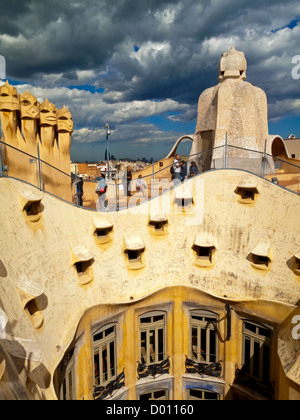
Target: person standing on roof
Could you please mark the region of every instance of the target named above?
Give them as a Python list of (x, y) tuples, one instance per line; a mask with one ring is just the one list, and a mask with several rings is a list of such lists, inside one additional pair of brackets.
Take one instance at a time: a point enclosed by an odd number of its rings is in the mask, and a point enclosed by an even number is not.
[(178, 154), (176, 154), (174, 161), (174, 165), (173, 163), (174, 169), (174, 185), (178, 185), (181, 181), (181, 173), (182, 167), (184, 163), (184, 162), (180, 160), (180, 155)]

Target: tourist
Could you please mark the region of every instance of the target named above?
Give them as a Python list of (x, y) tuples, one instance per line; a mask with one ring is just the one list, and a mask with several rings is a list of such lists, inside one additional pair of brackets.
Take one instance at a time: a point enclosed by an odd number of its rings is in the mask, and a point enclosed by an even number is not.
[(79, 177), (76, 184), (76, 191), (77, 201), (77, 205), (82, 206), (83, 204), (83, 178)]
[(123, 184), (124, 195), (127, 196), (131, 196), (131, 185), (132, 175), (131, 168), (129, 165), (127, 168), (127, 171), (124, 173), (122, 182)]
[(102, 172), (100, 180), (98, 177), (97, 180), (99, 179), (96, 189), (96, 194), (98, 195), (98, 199), (96, 205), (97, 212), (98, 211), (103, 211), (107, 210), (107, 202), (106, 198), (107, 186), (105, 179), (105, 174), (103, 173)]
[(184, 162), (180, 160), (180, 155), (178, 154), (176, 154), (174, 161), (174, 165), (173, 163), (174, 169), (174, 185), (176, 185), (180, 183), (181, 181), (181, 170)]
[(192, 177), (198, 174), (198, 168), (194, 160), (193, 162), (192, 160), (189, 172), (189, 177)]
[(146, 193), (147, 189), (147, 185), (145, 181), (143, 179), (141, 174), (140, 173), (136, 182), (136, 189), (139, 193), (141, 191), (145, 199), (147, 198), (147, 194)]

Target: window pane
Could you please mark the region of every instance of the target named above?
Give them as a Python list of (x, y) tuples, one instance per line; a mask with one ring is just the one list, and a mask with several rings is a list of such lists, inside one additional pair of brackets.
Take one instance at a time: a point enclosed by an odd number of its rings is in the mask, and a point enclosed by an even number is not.
[(214, 330), (210, 330), (210, 360), (207, 360), (212, 363), (216, 362), (216, 334)]
[(206, 349), (206, 342), (207, 344), (206, 335), (206, 331), (205, 329), (201, 329), (201, 361), (202, 361), (206, 362), (207, 358)]
[(158, 315), (160, 316), (155, 316), (153, 317), (153, 321), (156, 322), (164, 319), (164, 316), (162, 315)]
[(196, 361), (198, 358), (198, 354), (197, 356), (198, 350), (198, 329), (196, 328), (192, 328), (192, 359)]
[(203, 321), (203, 316), (200, 316), (192, 315), (192, 319), (200, 321)]
[(213, 392), (204, 392), (204, 399), (207, 400), (218, 400), (218, 394)]
[(115, 374), (115, 353), (114, 342), (113, 340), (110, 344), (110, 366), (111, 376), (112, 378)]
[(100, 383), (100, 381), (99, 374), (100, 376), (99, 361), (99, 354), (98, 349), (96, 349), (94, 355), (94, 370), (95, 384), (97, 387)]
[(270, 373), (270, 350), (268, 346), (264, 344), (263, 347), (263, 380), (264, 382), (268, 382), (269, 381)]
[(254, 377), (259, 378), (260, 359), (260, 343), (256, 341), (254, 343), (254, 348), (253, 365), (253, 375)]
[(155, 355), (156, 347), (155, 334), (155, 330), (150, 330), (149, 337), (150, 335), (150, 363), (152, 363), (156, 361)]
[(140, 396), (140, 400), (151, 400), (152, 393), (151, 395), (151, 393), (147, 393), (145, 394), (141, 394)]
[(143, 363), (147, 363), (147, 345), (146, 336), (146, 332), (141, 332), (141, 362)]
[(206, 321), (204, 322), (211, 323), (209, 325), (209, 327), (213, 327), (213, 324), (212, 326), (211, 322), (215, 322), (214, 323), (216, 322), (216, 318), (205, 317), (204, 320)]
[(105, 332), (105, 337), (107, 337), (108, 336), (114, 332), (114, 326), (110, 328), (108, 328)]
[(250, 331), (256, 333), (256, 326), (248, 322), (245, 322), (245, 328)]
[(265, 328), (259, 327), (259, 335), (264, 336), (262, 337), (267, 337), (269, 338), (271, 334), (271, 331)]
[(142, 323), (150, 323), (151, 321), (151, 317), (144, 317), (146, 318), (141, 318), (140, 321)]
[(101, 340), (103, 337), (103, 332), (102, 332), (100, 333), (99, 333), (95, 335), (94, 336), (93, 340), (95, 341), (93, 342)]
[(67, 400), (66, 389), (66, 379), (64, 379), (63, 384), (63, 400)]
[(190, 397), (192, 397), (192, 399), (197, 399), (202, 400), (203, 398), (203, 391), (195, 389), (191, 389), (190, 392)]
[(154, 392), (154, 400), (161, 399), (161, 400), (164, 399), (165, 401), (166, 397), (166, 392), (165, 390), (162, 390)]
[(159, 329), (158, 332), (158, 353), (159, 351), (158, 360), (160, 361), (164, 360), (164, 338), (163, 329)]
[(103, 380), (104, 382), (108, 380), (107, 367), (107, 347), (105, 346), (102, 350), (102, 364)]
[(69, 400), (73, 400), (73, 396), (72, 381), (72, 372), (69, 372), (69, 376), (68, 374), (69, 380), (69, 385), (68, 383), (69, 387), (68, 393), (69, 395)]
[(250, 374), (250, 363), (251, 353), (250, 355), (251, 344), (250, 339), (247, 337), (245, 337), (245, 350), (244, 371), (249, 374)]

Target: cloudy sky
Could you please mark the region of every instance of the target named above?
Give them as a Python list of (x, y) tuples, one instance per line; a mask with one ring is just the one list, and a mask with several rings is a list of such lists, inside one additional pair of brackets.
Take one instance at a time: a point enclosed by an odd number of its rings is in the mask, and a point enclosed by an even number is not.
[(248, 62), (247, 81), (265, 90), (268, 97), (270, 133), (286, 137), (292, 133), (300, 137), (300, 69), (297, 65), (300, 60), (300, 0), (79, 0), (0, 0), (0, 53), (6, 60), (6, 77), (21, 93), (28, 89), (40, 100), (47, 98), (59, 108), (65, 104), (72, 112), (75, 128), (72, 141), (71, 156), (73, 160), (99, 160), (104, 158), (105, 148), (105, 123), (109, 122), (112, 133), (109, 138), (111, 153), (118, 157), (148, 158), (152, 157), (156, 160), (166, 156), (174, 143), (181, 135), (194, 133), (196, 124), (197, 102), (202, 91), (217, 84), (218, 64), (221, 54), (232, 47), (244, 51)]

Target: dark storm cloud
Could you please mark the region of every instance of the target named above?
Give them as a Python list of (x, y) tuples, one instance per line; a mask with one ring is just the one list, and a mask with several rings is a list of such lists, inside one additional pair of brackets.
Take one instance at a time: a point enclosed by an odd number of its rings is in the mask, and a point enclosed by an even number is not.
[[(31, 0), (26, 2), (26, 8), (23, 0), (13, 2), (13, 6), (17, 7), (17, 2), (20, 6), (20, 11), (15, 14), (9, 9), (10, 2), (6, 2), (7, 15), (1, 14), (4, 24), (0, 25), (0, 50), (7, 59), (11, 78), (17, 78), (31, 80), (37, 77), (40, 73), (67, 72), (76, 69), (85, 69), (96, 68), (104, 64), (112, 48), (122, 40), (122, 35), (113, 25), (111, 19), (112, 7), (109, 2), (101, 1), (75, 1), (67, 0), (62, 2), (54, 0), (50, 1)], [(9, 30), (4, 30), (10, 24)]]
[[(67, 104), (72, 112), (78, 128), (87, 128), (86, 133), (92, 132), (109, 117), (113, 124), (138, 121), (144, 116), (161, 115), (169, 111), (169, 121), (190, 121), (196, 118), (197, 100), (202, 91), (217, 84), (218, 64), (221, 54), (233, 46), (245, 52), (248, 63), (247, 80), (267, 91), (270, 108), (270, 118), (277, 118), (289, 112), (299, 112), (295, 102), (300, 93), (299, 84), (291, 77), (292, 57), (299, 54), (300, 27), (298, 20), (300, 10), (299, 1), (247, 0), (67, 0), (62, 1), (20, 0), (0, 0), (1, 5), (0, 28), (0, 54), (6, 58), (7, 75), (10, 79), (23, 81), (35, 86), (36, 95), (49, 98), (59, 105)], [(99, 89), (97, 94), (70, 89), (82, 85), (92, 85), (94, 89)]]

